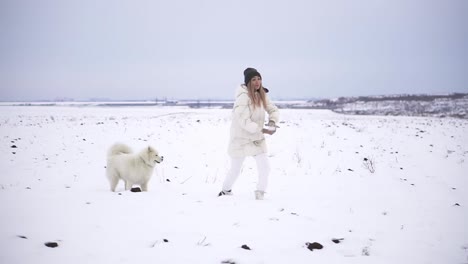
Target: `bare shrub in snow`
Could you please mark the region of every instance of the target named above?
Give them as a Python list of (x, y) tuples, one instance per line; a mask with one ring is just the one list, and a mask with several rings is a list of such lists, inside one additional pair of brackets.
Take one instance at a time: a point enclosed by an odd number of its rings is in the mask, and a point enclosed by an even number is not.
[(299, 150), (299, 148), (296, 148), (296, 150), (293, 155), (293, 159), (297, 162), (299, 168), (300, 166), (301, 168), (302, 160), (302, 156)]
[(202, 240), (198, 241), (197, 244), (199, 246), (210, 246), (210, 243), (207, 243), (206, 240), (206, 235)]
[(363, 167), (372, 173), (376, 172), (375, 171), (375, 162), (373, 158), (364, 158), (363, 161)]
[(362, 250), (362, 256), (370, 256), (369, 248), (368, 247), (364, 247)]
[(364, 127), (358, 127), (354, 130), (359, 133), (366, 132), (366, 129), (368, 128)]

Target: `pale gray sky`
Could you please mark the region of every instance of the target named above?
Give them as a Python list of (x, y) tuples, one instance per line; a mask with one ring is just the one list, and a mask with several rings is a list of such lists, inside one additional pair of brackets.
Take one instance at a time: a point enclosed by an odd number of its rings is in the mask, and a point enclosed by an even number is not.
[(156, 1), (144, 0), (0, 0), (0, 100), (29, 100), (62, 98), (86, 99), (90, 98), (133, 99), (169, 98), (174, 99), (232, 99), (236, 86), (243, 82), (243, 70), (247, 67), (255, 67), (261, 72), (265, 86), (270, 88), (273, 99), (285, 99), (409, 93), (437, 93), (468, 92), (468, 0), (323, 0), (258, 1), (254, 0)]

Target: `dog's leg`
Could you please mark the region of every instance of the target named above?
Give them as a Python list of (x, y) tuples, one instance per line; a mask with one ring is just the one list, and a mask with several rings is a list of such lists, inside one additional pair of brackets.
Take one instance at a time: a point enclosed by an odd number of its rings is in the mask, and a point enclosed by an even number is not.
[(146, 192), (148, 189), (148, 182), (143, 182), (145, 183), (141, 184), (141, 188), (143, 192), (144, 190)]
[(116, 186), (118, 185), (119, 177), (113, 173), (109, 170), (107, 172), (107, 177), (109, 181), (110, 185), (110, 190), (113, 192), (115, 192)]
[(115, 190), (119, 180), (117, 180), (119, 179), (115, 177), (111, 179), (110, 180), (110, 188), (112, 192), (115, 192)]
[(129, 181), (125, 181), (125, 190), (130, 190), (132, 188), (133, 184), (133, 183)]

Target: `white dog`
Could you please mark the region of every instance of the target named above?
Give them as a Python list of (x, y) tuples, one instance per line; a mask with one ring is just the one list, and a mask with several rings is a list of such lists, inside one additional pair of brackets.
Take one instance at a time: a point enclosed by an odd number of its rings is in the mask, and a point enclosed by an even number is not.
[(156, 163), (161, 163), (163, 159), (153, 147), (149, 146), (137, 154), (133, 154), (131, 148), (123, 144), (115, 143), (109, 150), (107, 156), (107, 164), (106, 171), (107, 177), (110, 183), (110, 188), (113, 193), (120, 179), (124, 180), (125, 186), (125, 190), (130, 190), (134, 184), (140, 185), (142, 190), (143, 191), (147, 191), (148, 183), (151, 178)]

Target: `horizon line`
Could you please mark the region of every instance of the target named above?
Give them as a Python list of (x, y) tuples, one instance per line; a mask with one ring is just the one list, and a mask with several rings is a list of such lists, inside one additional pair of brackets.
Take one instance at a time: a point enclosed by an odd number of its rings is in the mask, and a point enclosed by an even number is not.
[[(23, 100), (4, 100), (0, 99), (0, 102), (4, 103), (9, 102), (149, 102), (165, 102), (188, 101), (230, 101), (228, 102), (235, 101), (232, 99), (223, 99), (205, 98), (193, 99), (171, 98), (165, 97), (162, 99), (157, 98), (139, 99), (120, 99), (104, 98), (96, 97), (94, 98), (80, 99), (65, 97), (61, 98), (60, 97), (53, 99), (45, 99)], [(327, 100), (342, 98), (379, 97), (387, 97), (410, 96), (440, 96), (463, 95), (468, 95), (468, 92), (454, 92), (450, 93), (415, 93), (413, 94), (409, 93), (391, 94), (369, 95), (347, 96), (323, 97), (307, 97), (287, 98), (271, 99), (274, 101), (296, 101)]]

